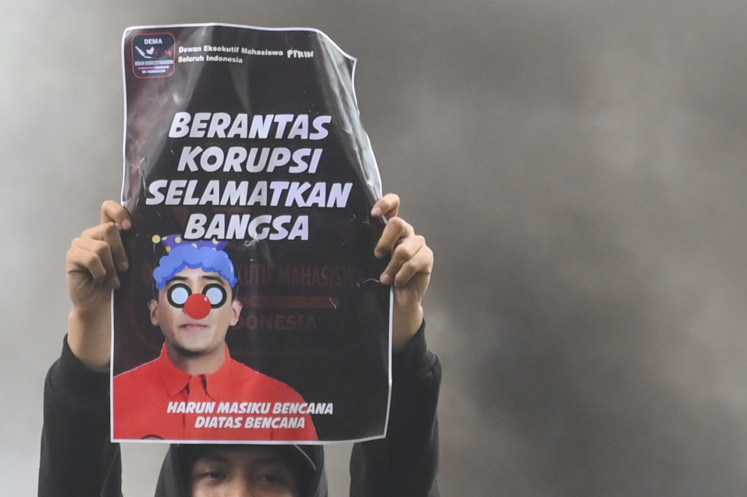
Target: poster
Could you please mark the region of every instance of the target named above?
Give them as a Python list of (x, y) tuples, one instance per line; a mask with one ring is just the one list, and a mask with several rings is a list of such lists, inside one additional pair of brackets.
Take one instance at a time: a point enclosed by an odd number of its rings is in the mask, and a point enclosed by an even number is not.
[(378, 169), (359, 115), (353, 83), (356, 62), (323, 33), (308, 28), (270, 29), (220, 24), (132, 27), (123, 34), (123, 74), (125, 89), (124, 175), (121, 200), (131, 213), (134, 229), (123, 234), (130, 266), (113, 298), (112, 439), (117, 440), (307, 442), (360, 441), (385, 436), (391, 380), (391, 291), (377, 280), (387, 263), (372, 256), (385, 221), (369, 216), (372, 205), (382, 195)]

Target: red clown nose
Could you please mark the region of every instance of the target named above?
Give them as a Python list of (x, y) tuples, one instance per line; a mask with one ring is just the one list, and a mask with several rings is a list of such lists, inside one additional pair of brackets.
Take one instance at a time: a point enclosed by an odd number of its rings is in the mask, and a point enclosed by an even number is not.
[(190, 295), (185, 304), (184, 309), (189, 316), (195, 319), (203, 319), (211, 312), (211, 304), (207, 297), (203, 294), (198, 293)]

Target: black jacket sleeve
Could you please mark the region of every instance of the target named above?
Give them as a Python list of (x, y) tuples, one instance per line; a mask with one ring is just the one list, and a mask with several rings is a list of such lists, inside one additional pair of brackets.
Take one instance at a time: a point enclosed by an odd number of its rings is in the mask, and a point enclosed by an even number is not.
[(393, 358), (393, 383), (389, 422), (386, 438), (357, 444), (353, 448), (350, 465), (351, 477), (351, 497), (437, 497), (439, 493), (436, 480), (438, 461), (438, 428), (436, 411), (441, 377), (441, 367), (437, 356), (427, 349), (423, 325), (404, 350), (395, 354)]
[(42, 431), (38, 491), (39, 497), (121, 497), (121, 460), (119, 445), (110, 442), (109, 395), (109, 373), (92, 371), (75, 357), (65, 339), (61, 356), (51, 367), (45, 380), (44, 397), (44, 422)]

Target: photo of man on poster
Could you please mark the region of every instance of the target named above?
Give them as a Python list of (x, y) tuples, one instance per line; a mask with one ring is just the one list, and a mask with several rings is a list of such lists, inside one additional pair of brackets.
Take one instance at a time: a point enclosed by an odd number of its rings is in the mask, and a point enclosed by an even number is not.
[(235, 293), (238, 281), (233, 262), (224, 250), (225, 244), (214, 241), (187, 242), (178, 235), (154, 238), (154, 243), (163, 242), (167, 251), (153, 271), (157, 296), (148, 303), (152, 325), (160, 327), (165, 342), (158, 358), (114, 377), (113, 411), (115, 416), (114, 437), (120, 439), (217, 440), (317, 440), (312, 418), (307, 412), (278, 416), (275, 405), (306, 406), (301, 395), (288, 385), (261, 373), (232, 358), (225, 340), (228, 328), (238, 322), (242, 306)]

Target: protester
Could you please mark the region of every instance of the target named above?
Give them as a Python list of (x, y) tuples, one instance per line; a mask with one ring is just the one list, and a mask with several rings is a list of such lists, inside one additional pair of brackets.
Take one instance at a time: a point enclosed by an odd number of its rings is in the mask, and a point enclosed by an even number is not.
[[(51, 367), (46, 380), (39, 482), (39, 497), (121, 496), (121, 457), (118, 444), (111, 443), (109, 432), (109, 365), (111, 346), (111, 291), (120, 285), (118, 273), (129, 268), (119, 233), (132, 227), (128, 211), (110, 200), (102, 205), (102, 222), (74, 240), (66, 258), (68, 289), (73, 305), (61, 356)], [(355, 444), (350, 463), (352, 496), (437, 497), (438, 434), (436, 412), (441, 371), (438, 358), (425, 347), (422, 301), (429, 284), (433, 261), (432, 251), (408, 223), (398, 217), (399, 197), (389, 194), (374, 204), (372, 215), (389, 219), (374, 252), (377, 258), (392, 257), (380, 280), (393, 286), (393, 384), (387, 438)], [(322, 447), (313, 445), (171, 445), (162, 467), (155, 494), (159, 497), (201, 497), (234, 495), (312, 497), (326, 497), (327, 490)]]

